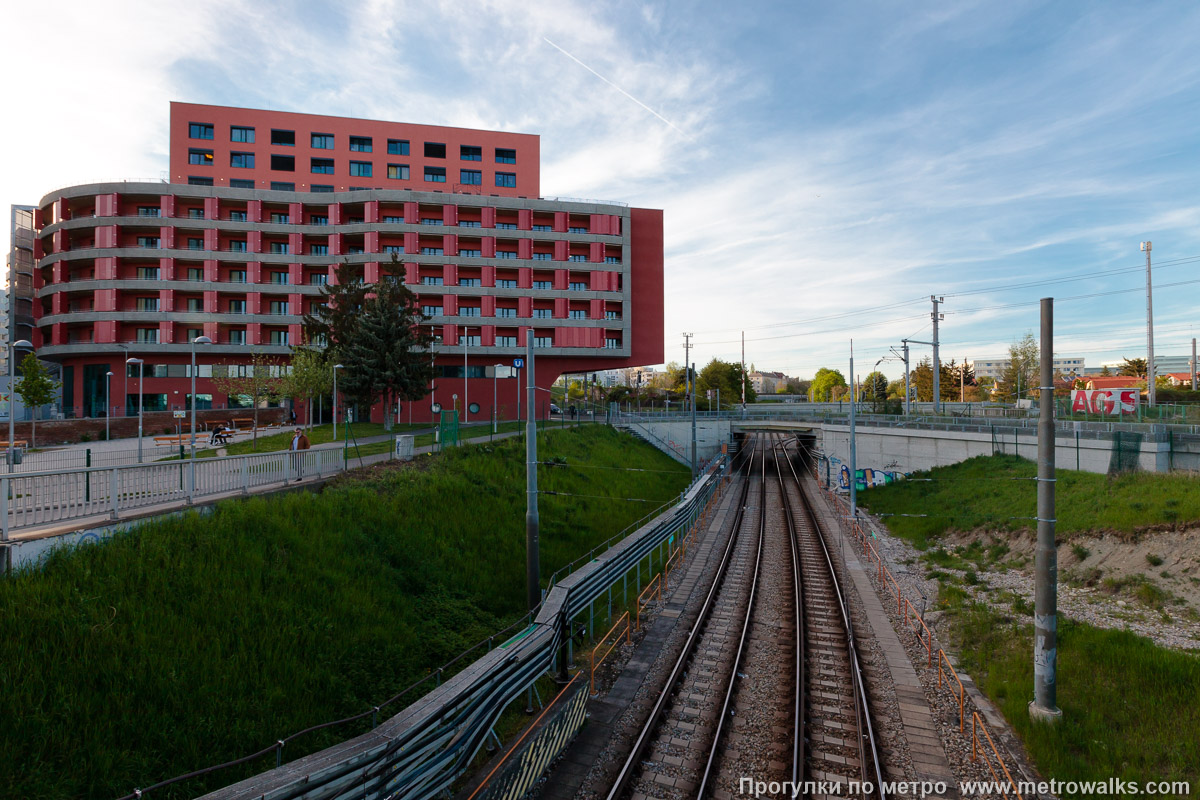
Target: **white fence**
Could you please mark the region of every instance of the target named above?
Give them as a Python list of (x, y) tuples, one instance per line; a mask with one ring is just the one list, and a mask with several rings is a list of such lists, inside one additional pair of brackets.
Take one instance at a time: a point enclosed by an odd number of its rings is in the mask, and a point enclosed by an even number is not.
[(122, 511), (152, 506), (187, 503), (210, 496), (248, 492), (253, 488), (328, 475), (344, 470), (343, 452), (339, 447), (294, 452), (284, 451), (253, 455), (100, 467), (27, 473), (0, 474), (0, 521), (3, 525), (3, 539), (8, 540), (10, 531), (93, 516), (107, 516), (116, 520)]

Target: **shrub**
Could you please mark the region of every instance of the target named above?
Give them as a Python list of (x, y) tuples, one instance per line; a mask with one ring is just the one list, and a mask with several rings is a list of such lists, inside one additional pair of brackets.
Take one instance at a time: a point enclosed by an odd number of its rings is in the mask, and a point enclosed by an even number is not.
[(1078, 561), (1086, 560), (1090, 555), (1090, 551), (1085, 547), (1079, 544), (1074, 544), (1070, 547), (1072, 552)]
[(1153, 567), (1161, 566), (1164, 562), (1164, 558), (1152, 553), (1147, 553), (1145, 556), (1146, 561)]

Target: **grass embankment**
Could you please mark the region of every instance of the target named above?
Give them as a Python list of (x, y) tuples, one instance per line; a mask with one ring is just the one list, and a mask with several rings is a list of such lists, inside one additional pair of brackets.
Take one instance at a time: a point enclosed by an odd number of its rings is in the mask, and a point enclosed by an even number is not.
[[(494, 446), (460, 448), (404, 469), (379, 469), (338, 481), (318, 495), (305, 492), (222, 503), (211, 516), (192, 515), (148, 525), (101, 545), (54, 555), (41, 570), (20, 573), (0, 585), (0, 748), (0, 794), (30, 798), (114, 797), (183, 772), (245, 755), (299, 729), (366, 710), (522, 615), (524, 599), (524, 447), (512, 439)], [(647, 468), (651, 473), (614, 469), (542, 469), (542, 488), (582, 495), (651, 499), (654, 503), (561, 496), (541, 498), (541, 564), (545, 576), (677, 494), (688, 481), (688, 471), (668, 457), (608, 428), (592, 426), (540, 436), (541, 454), (577, 465)], [(274, 765), (273, 755), (256, 763), (153, 795), (188, 798)], [(288, 746), (286, 761), (363, 731), (363, 725), (313, 734)]]
[[(1162, 647), (1129, 632), (1100, 629), (1059, 617), (1057, 700), (1064, 716), (1054, 728), (1031, 724), (1026, 705), (1032, 697), (1032, 599), (1005, 592), (996, 599), (1012, 601), (1012, 615), (972, 599), (963, 585), (980, 582), (975, 570), (1028, 566), (1025, 558), (1011, 559), (1003, 534), (1031, 530), (1036, 507), (1035, 463), (1012, 456), (981, 457), (913, 476), (911, 480), (859, 493), (859, 502), (876, 514), (929, 514), (925, 517), (884, 516), (889, 529), (921, 549), (927, 576), (939, 580), (939, 607), (949, 614), (949, 632), (969, 674), (1004, 713), (1044, 775), (1061, 780), (1100, 780), (1115, 776), (1130, 780), (1197, 780), (1200, 765), (1200, 657)], [(1186, 475), (1128, 474), (1117, 477), (1057, 470), (1057, 530), (1062, 540), (1075, 534), (1113, 532), (1131, 534), (1200, 520), (1200, 493), (1195, 479)], [(975, 541), (964, 547), (946, 549), (940, 541), (951, 532), (981, 530), (999, 535), (991, 546)], [(1154, 585), (1145, 583), (1135, 596), (1151, 605), (1155, 598), (1141, 596)]]

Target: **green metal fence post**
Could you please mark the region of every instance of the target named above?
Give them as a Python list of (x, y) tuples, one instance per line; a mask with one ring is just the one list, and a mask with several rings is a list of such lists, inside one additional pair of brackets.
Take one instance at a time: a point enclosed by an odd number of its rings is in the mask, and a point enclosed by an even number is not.
[(85, 502), (90, 502), (90, 487), (91, 477), (90, 469), (92, 465), (92, 453), (90, 448), (86, 448), (86, 455), (85, 488)]

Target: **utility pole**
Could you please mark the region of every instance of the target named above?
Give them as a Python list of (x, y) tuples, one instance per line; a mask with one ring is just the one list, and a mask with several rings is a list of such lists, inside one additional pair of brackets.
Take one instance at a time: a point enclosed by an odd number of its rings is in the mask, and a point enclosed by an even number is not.
[(935, 415), (940, 414), (940, 367), (939, 344), (939, 323), (941, 316), (938, 310), (939, 303), (944, 302), (944, 297), (931, 295), (931, 301), (933, 305), (933, 310), (931, 315), (933, 335), (932, 337), (933, 359), (933, 411)]
[[(697, 433), (696, 410), (695, 381), (693, 376), (692, 383), (691, 414), (691, 452), (692, 474), (694, 480), (698, 473), (697, 448)], [(691, 368), (693, 375), (696, 367), (692, 363)]]
[(965, 403), (965, 367), (966, 361), (965, 357), (961, 363), (959, 371), (960, 373), (960, 403)]
[[(857, 518), (856, 505), (856, 414), (855, 410), (857, 403), (852, 391), (850, 414), (850, 452), (849, 456), (850, 464), (849, 486), (850, 502), (850, 516), (852, 521)], [(849, 374), (853, 383), (854, 377), (853, 340), (850, 342), (850, 355)]]
[(685, 361), (684, 365), (685, 373), (685, 401), (691, 396), (690, 387), (691, 383), (690, 364), (690, 339), (694, 334), (684, 332), (683, 336), (685, 340)]
[(1190, 363), (1191, 371), (1191, 387), (1193, 391), (1197, 391), (1197, 342), (1196, 338), (1192, 338), (1192, 355)]
[(1053, 723), (1061, 719), (1062, 712), (1056, 705), (1057, 616), (1057, 554), (1055, 542), (1055, 447), (1053, 380), (1053, 298), (1042, 298), (1041, 303), (1041, 349), (1038, 438), (1037, 517), (1037, 540), (1035, 554), (1034, 700), (1028, 705), (1032, 719)]
[[(904, 366), (904, 381), (905, 391), (904, 412), (906, 416), (911, 413), (911, 409), (910, 405), (911, 401), (909, 359), (909, 350), (908, 339), (902, 340), (902, 353), (899, 354)], [(895, 353), (894, 347), (891, 352)]]
[(1140, 248), (1146, 255), (1146, 295), (1147, 333), (1147, 372), (1148, 406), (1154, 408), (1156, 401), (1156, 382), (1154, 360), (1153, 337), (1152, 290), (1151, 263), (1151, 257), (1152, 241), (1143, 241)]
[(527, 497), (526, 530), (527, 560), (526, 568), (527, 586), (527, 606), (531, 612), (540, 604), (539, 531), (539, 518), (537, 494), (537, 423), (535, 411), (535, 394), (536, 388), (534, 362), (534, 328), (529, 328), (527, 332), (527, 418), (526, 435), (527, 465)]
[(745, 363), (745, 343), (744, 330), (741, 335), (741, 403), (744, 411), (746, 402), (745, 389), (746, 378)]

